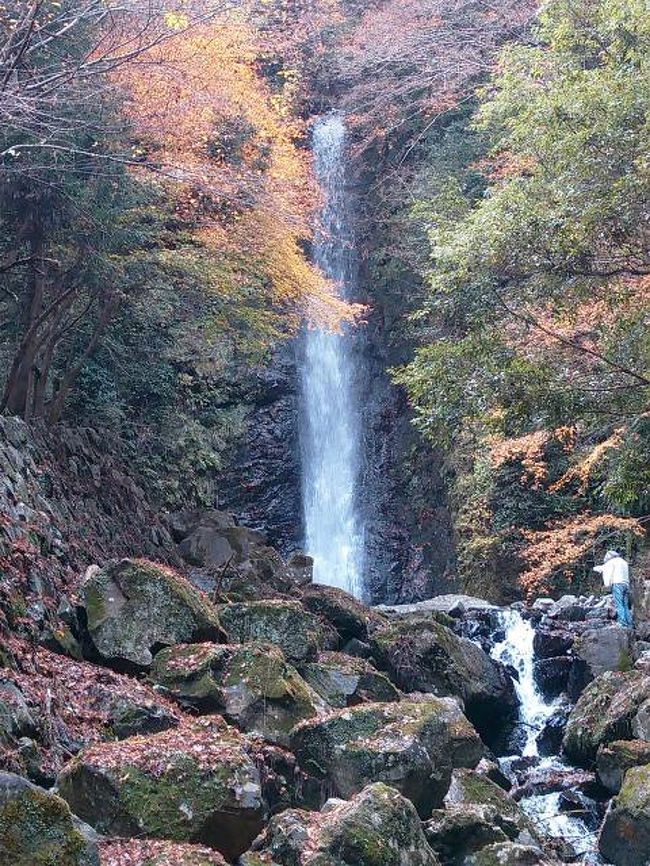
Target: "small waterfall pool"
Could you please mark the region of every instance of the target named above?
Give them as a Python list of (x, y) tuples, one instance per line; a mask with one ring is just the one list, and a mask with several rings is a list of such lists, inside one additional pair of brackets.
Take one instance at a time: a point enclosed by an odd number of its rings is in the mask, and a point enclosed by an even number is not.
[[(561, 699), (547, 700), (540, 692), (536, 685), (534, 673), (534, 643), (535, 631), (531, 621), (516, 610), (508, 609), (500, 613), (501, 625), (505, 634), (503, 640), (495, 644), (491, 652), (492, 657), (516, 671), (513, 681), (520, 701), (519, 723), (523, 730), (520, 735), (521, 753), (500, 758), (501, 768), (511, 780), (515, 780), (514, 768), (518, 764), (530, 762), (531, 771), (538, 773), (568, 773), (573, 769), (557, 755), (540, 757), (538, 740), (546, 725), (561, 705)], [(525, 796), (518, 802), (544, 836), (567, 842), (572, 846), (578, 859), (572, 861), (588, 866), (599, 866), (602, 862), (597, 853), (597, 833), (581, 816), (562, 809), (561, 792)]]
[[(355, 383), (357, 378), (356, 361), (352, 348), (353, 335), (347, 329), (338, 334), (313, 327), (306, 331), (301, 365), (302, 407), (301, 432), (305, 550), (314, 560), (314, 581), (338, 587), (360, 598), (363, 590), (362, 577), (364, 552), (363, 529), (357, 505), (357, 488), (360, 462), (361, 422)], [(352, 243), (345, 178), (345, 124), (342, 116), (335, 112), (316, 120), (313, 133), (313, 150), (316, 174), (324, 194), (324, 204), (314, 243), (314, 260), (324, 273), (337, 284), (342, 297), (350, 297), (353, 272), (351, 261)]]

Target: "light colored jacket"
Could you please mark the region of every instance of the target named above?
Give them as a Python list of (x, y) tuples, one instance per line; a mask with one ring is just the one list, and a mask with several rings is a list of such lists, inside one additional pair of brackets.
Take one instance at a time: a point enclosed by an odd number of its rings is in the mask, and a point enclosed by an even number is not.
[(594, 567), (594, 570), (602, 574), (604, 586), (608, 588), (615, 584), (621, 584), (629, 586), (630, 582), (629, 575), (629, 569), (627, 561), (620, 556), (611, 559), (602, 565)]

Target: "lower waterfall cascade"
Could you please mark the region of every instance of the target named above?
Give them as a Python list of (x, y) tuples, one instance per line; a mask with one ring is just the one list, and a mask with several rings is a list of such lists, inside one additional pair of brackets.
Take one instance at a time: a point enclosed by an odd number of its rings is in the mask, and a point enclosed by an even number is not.
[[(499, 619), (505, 637), (493, 645), (491, 656), (514, 671), (513, 681), (520, 704), (518, 724), (521, 749), (519, 754), (504, 756), (499, 759), (500, 768), (513, 783), (522, 782), (515, 772), (518, 764), (524, 768), (524, 777), (529, 764), (529, 773), (559, 775), (568, 774), (575, 770), (558, 755), (540, 756), (538, 741), (547, 723), (562, 704), (561, 698), (548, 700), (539, 692), (534, 675), (534, 644), (535, 630), (531, 622), (515, 609), (507, 609), (500, 612)], [(589, 825), (582, 815), (561, 809), (561, 791), (549, 793), (533, 794), (521, 798), (518, 803), (544, 837), (570, 843), (578, 859), (573, 861), (585, 866), (600, 866), (604, 863), (597, 851), (597, 824)]]

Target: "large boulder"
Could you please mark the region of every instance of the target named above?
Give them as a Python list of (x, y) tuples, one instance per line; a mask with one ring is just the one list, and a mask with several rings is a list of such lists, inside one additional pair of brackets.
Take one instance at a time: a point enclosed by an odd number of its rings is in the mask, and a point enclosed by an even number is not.
[(64, 800), (34, 785), (24, 778), (8, 773), (0, 773), (0, 866), (99, 866), (99, 858), (94, 834), (73, 815)]
[(374, 610), (365, 606), (351, 595), (338, 588), (317, 584), (310, 584), (303, 590), (302, 601), (305, 608), (329, 622), (339, 634), (343, 643), (354, 638), (366, 642), (369, 632), (386, 623), (386, 619)]
[(416, 619), (398, 620), (374, 632), (371, 640), (374, 656), (379, 666), (387, 671), (397, 686), (407, 692), (418, 691), (443, 696), (455, 695), (463, 699), (466, 714), (482, 734), (493, 734), (501, 721), (515, 714), (518, 703), (512, 681), (504, 666), (490, 658), (482, 649), (470, 640), (456, 636), (451, 630), (430, 617), (421, 617)]
[(236, 524), (233, 516), (225, 512), (211, 509), (173, 514), (169, 520), (172, 533), (179, 544), (179, 552), (187, 563), (195, 568), (190, 569), (192, 580), (205, 589), (234, 601), (240, 601), (291, 595), (311, 579), (312, 563), (309, 557), (295, 555), (287, 564), (275, 549), (269, 546), (263, 533)]
[(151, 663), (153, 651), (164, 646), (208, 640), (219, 640), (222, 634), (216, 609), (182, 576), (165, 567), (142, 560), (126, 559), (92, 572), (81, 589), (86, 614), (88, 634), (95, 650), (103, 661), (119, 666), (145, 668)]
[(330, 629), (315, 615), (305, 610), (299, 602), (267, 599), (253, 602), (234, 603), (220, 606), (219, 611), (221, 622), (227, 633), (230, 642), (243, 644), (254, 642), (266, 642), (275, 644), (281, 648), (287, 659), (293, 662), (301, 662), (314, 657), (320, 649), (336, 648), (337, 639)]
[(322, 782), (323, 787), (336, 796), (350, 797), (372, 782), (381, 781), (394, 786), (414, 803), (421, 815), (426, 816), (432, 808), (440, 805), (448, 788), (453, 766), (474, 767), (482, 757), (483, 747), (479, 737), (454, 700), (423, 696), (422, 699), (383, 704), (363, 704), (347, 710), (332, 712), (320, 720), (303, 722), (294, 729), (291, 739), (291, 747), (303, 771)]
[(501, 826), (499, 810), (492, 806), (469, 804), (449, 805), (446, 809), (433, 810), (431, 817), (425, 824), (425, 834), (428, 842), (438, 855), (443, 863), (461, 862), (464, 858), (489, 844), (508, 841), (510, 837)]
[(375, 669), (368, 661), (337, 652), (320, 653), (314, 662), (308, 662), (300, 667), (300, 672), (308, 684), (333, 708), (341, 708), (365, 702), (385, 702), (399, 700), (400, 693), (386, 676)]
[(538, 845), (539, 838), (534, 826), (516, 802), (498, 785), (485, 776), (472, 772), (465, 768), (454, 769), (449, 789), (444, 800), (446, 808), (456, 808), (469, 805), (489, 807), (498, 813), (498, 825), (510, 840), (526, 845)]
[(16, 641), (15, 648), (19, 654), (28, 654), (33, 663), (28, 670), (3, 669), (3, 689), (0, 685), (0, 728), (2, 727), (3, 705), (11, 707), (12, 746), (21, 745), (11, 752), (12, 764), (6, 767), (46, 787), (53, 785), (64, 760), (88, 743), (105, 739), (124, 738), (139, 734), (157, 732), (176, 726), (181, 718), (178, 709), (173, 703), (149, 686), (131, 677), (85, 662), (78, 662), (55, 654), (47, 650)]
[(599, 746), (617, 740), (628, 740), (633, 738), (632, 729), (633, 722), (641, 706), (650, 696), (650, 677), (639, 671), (623, 672), (606, 672), (593, 681), (585, 690), (570, 714), (563, 741), (563, 750), (572, 761), (582, 766), (591, 766), (595, 760)]
[(151, 671), (151, 678), (175, 698), (200, 710), (219, 713), (242, 730), (258, 733), (273, 742), (287, 746), (289, 731), (300, 721), (315, 716), (324, 705), (295, 669), (287, 663), (280, 648), (272, 645), (219, 645), (207, 643), (175, 646), (161, 651), (155, 656)]
[(241, 866), (362, 866), (438, 866), (437, 857), (426, 841), (419, 818), (412, 804), (391, 787), (379, 783), (368, 786), (348, 802), (336, 801), (329, 802), (321, 814), (291, 810), (273, 818), (265, 832), (241, 860)]
[(645, 765), (650, 763), (650, 742), (642, 740), (619, 740), (600, 746), (597, 755), (596, 764), (598, 778), (601, 784), (612, 793), (619, 793), (626, 771), (632, 767)]
[(137, 839), (105, 839), (99, 843), (101, 866), (227, 866), (226, 860), (217, 851), (201, 846), (157, 840)]
[(589, 629), (585, 631), (575, 641), (573, 645), (573, 654), (585, 664), (588, 679), (593, 679), (608, 671), (619, 671), (631, 666), (632, 648), (631, 631), (616, 624), (612, 624), (604, 627)]
[(67, 764), (58, 779), (58, 790), (76, 814), (104, 834), (122, 836), (147, 836), (185, 842), (199, 842), (215, 848), (231, 860), (240, 855), (262, 828), (267, 814), (260, 770), (251, 746), (233, 729), (217, 717), (187, 723), (176, 729), (147, 737), (137, 737), (123, 742), (98, 744), (85, 749)]
[(612, 802), (605, 818), (599, 838), (599, 849), (605, 860), (615, 866), (640, 866), (650, 861), (650, 764), (629, 769), (626, 774), (619, 794)]

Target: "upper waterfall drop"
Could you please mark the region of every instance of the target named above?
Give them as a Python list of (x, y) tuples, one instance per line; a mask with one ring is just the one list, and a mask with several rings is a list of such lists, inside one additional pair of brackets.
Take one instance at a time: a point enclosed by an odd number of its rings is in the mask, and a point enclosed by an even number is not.
[[(315, 328), (306, 331), (301, 371), (303, 414), (301, 426), (303, 493), (306, 552), (314, 558), (314, 582), (341, 587), (359, 598), (363, 592), (363, 529), (357, 506), (357, 489), (360, 461), (361, 423), (355, 381), (357, 373), (351, 345), (353, 338), (349, 332), (334, 333)], [(316, 174), (324, 195), (324, 203), (314, 241), (314, 260), (324, 273), (336, 283), (343, 297), (350, 297), (353, 278), (352, 240), (345, 183), (345, 123), (341, 114), (334, 112), (316, 120), (313, 132), (313, 150)]]

